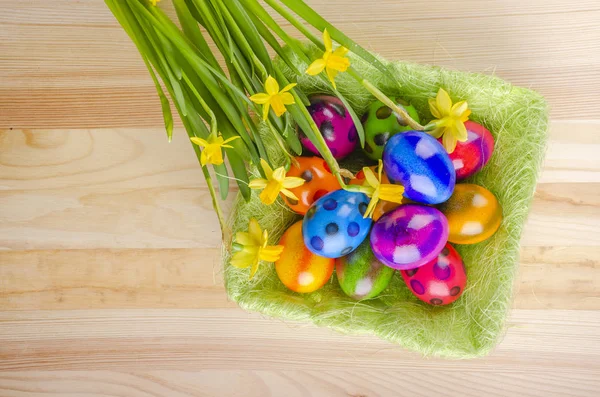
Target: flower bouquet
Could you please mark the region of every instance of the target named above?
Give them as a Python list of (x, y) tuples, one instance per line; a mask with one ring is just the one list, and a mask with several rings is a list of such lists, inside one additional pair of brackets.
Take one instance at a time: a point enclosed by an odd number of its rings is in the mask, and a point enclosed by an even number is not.
[[(174, 126), (168, 94), (182, 121), (200, 163), (222, 229), (224, 274), (228, 295), (244, 309), (286, 319), (308, 321), (352, 334), (371, 334), (425, 354), (464, 358), (485, 355), (496, 345), (509, 307), (513, 281), (518, 261), (520, 236), (534, 190), (546, 140), (547, 112), (544, 98), (530, 90), (514, 87), (498, 78), (400, 62), (389, 62), (363, 49), (301, 0), (265, 0), (266, 7), (256, 0), (172, 0), (178, 20), (173, 22), (152, 0), (105, 0), (108, 6), (136, 45), (157, 87), (169, 140)], [(232, 180), (240, 189), (229, 221), (218, 203), (228, 196)], [(288, 21), (307, 41), (296, 40), (271, 17), (273, 11)]]

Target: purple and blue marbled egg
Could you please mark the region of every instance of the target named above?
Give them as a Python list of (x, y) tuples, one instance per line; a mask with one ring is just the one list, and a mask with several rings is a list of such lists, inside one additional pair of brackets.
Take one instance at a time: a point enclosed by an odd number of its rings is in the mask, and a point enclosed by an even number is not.
[(456, 181), (456, 174), (453, 164), (445, 149), (436, 139), (421, 131), (408, 131), (410, 132), (396, 134), (390, 138), (384, 149), (383, 158), (384, 169), (391, 182), (402, 184), (405, 189), (404, 193), (405, 197), (416, 202), (428, 204), (437, 204), (446, 201), (452, 194)]
[[(331, 152), (336, 159), (343, 159), (353, 152), (358, 142), (358, 136), (356, 127), (349, 112), (340, 99), (336, 97), (324, 95), (314, 95), (310, 97), (311, 105), (307, 108)], [(316, 155), (320, 155), (319, 151), (300, 129), (299, 131), (300, 141), (304, 147)]]
[(363, 218), (369, 203), (369, 198), (363, 193), (350, 192), (343, 190), (337, 190), (322, 197), (314, 203), (308, 210), (303, 221), (302, 229), (304, 242), (307, 248), (314, 254), (329, 258), (339, 258), (352, 252), (364, 241), (370, 230), (372, 223), (371, 218)]
[(402, 205), (394, 210), (383, 215), (373, 226), (370, 237), (371, 247), (376, 258), (389, 267), (400, 270), (406, 270), (419, 267), (436, 258), (443, 249), (448, 239), (449, 228), (447, 218), (438, 210), (431, 207), (409, 204), (411, 205)]

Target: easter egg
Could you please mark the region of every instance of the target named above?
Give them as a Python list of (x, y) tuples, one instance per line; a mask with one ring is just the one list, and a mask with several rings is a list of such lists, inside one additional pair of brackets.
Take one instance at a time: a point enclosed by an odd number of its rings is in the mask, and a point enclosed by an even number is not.
[(384, 169), (388, 177), (392, 183), (401, 183), (405, 189), (404, 196), (416, 202), (428, 204), (436, 204), (446, 201), (452, 194), (456, 179), (454, 167), (445, 149), (436, 139), (421, 131), (409, 131), (401, 134), (397, 134), (390, 138), (384, 149), (383, 157)]
[(402, 205), (394, 210), (383, 215), (373, 226), (370, 237), (371, 246), (374, 254), (379, 261), (392, 268), (402, 270), (416, 268), (434, 259), (441, 251), (447, 242), (448, 236), (448, 223), (444, 215), (438, 210), (434, 208), (412, 204)]
[(287, 173), (287, 177), (299, 177), (305, 180), (304, 184), (297, 188), (289, 189), (298, 199), (297, 201), (282, 195), (285, 202), (292, 210), (299, 214), (304, 215), (312, 204), (321, 197), (330, 192), (341, 188), (336, 178), (331, 172), (325, 161), (319, 157), (295, 157), (296, 164), (292, 163), (290, 169)]
[[(336, 159), (342, 159), (349, 155), (356, 147), (358, 140), (358, 136), (356, 127), (349, 113), (341, 100), (333, 96), (321, 95), (314, 95), (309, 98), (311, 105), (307, 108), (331, 152)], [(303, 132), (299, 129), (299, 134), (300, 140), (304, 147), (313, 153), (319, 155), (319, 151)]]
[[(456, 178), (460, 180), (464, 179), (480, 171), (488, 162), (493, 152), (494, 146), (494, 139), (492, 135), (486, 128), (479, 124), (472, 121), (466, 121), (465, 125), (468, 135), (467, 141), (463, 142), (457, 142), (457, 145), (453, 153), (448, 154), (456, 171)], [(441, 138), (438, 140), (441, 142)]]
[(330, 258), (337, 258), (348, 254), (356, 249), (364, 240), (368, 234), (372, 223), (371, 218), (363, 218), (369, 203), (369, 198), (363, 193), (350, 192), (343, 190), (337, 190), (326, 195), (315, 202), (308, 210), (303, 222), (303, 234), (304, 242), (310, 251), (318, 255)]
[[(376, 204), (372, 217), (373, 220), (376, 221), (384, 214), (398, 207), (400, 204), (398, 203), (381, 200)], [(365, 182), (365, 176), (363, 171), (361, 169), (356, 175), (349, 183), (351, 185), (363, 185)], [(382, 172), (381, 182), (385, 184), (389, 184), (390, 182), (385, 173), (386, 172)], [(370, 168), (376, 176), (377, 174), (377, 166), (372, 166), (368, 168)], [(403, 198), (401, 203), (405, 204), (410, 202), (410, 200)]]
[[(365, 143), (364, 150), (366, 155), (372, 159), (377, 160), (382, 158), (383, 149), (389, 138), (397, 133), (411, 130), (411, 128), (403, 117), (395, 112), (380, 101), (375, 101), (370, 106), (367, 112), (363, 115), (362, 120), (365, 133)], [(396, 101), (398, 106), (406, 111), (415, 121), (419, 122), (419, 117), (415, 108), (407, 102), (398, 98)]]
[(474, 244), (485, 240), (492, 236), (498, 229), (502, 220), (502, 209), (496, 197), (488, 190), (480, 186), (472, 184), (457, 184), (453, 194), (448, 201), (439, 206), (439, 208), (447, 218), (449, 226), (449, 241), (458, 244)]
[(336, 273), (339, 284), (345, 294), (357, 300), (373, 298), (380, 294), (388, 285), (394, 273), (394, 269), (386, 266), (376, 259), (373, 253), (368, 240), (366, 240), (354, 251), (346, 256), (336, 259)]
[(278, 276), (282, 283), (288, 288), (293, 291), (303, 293), (312, 292), (319, 289), (330, 279), (334, 268), (335, 260), (316, 255), (310, 252), (304, 244), (302, 237), (302, 221), (298, 221), (285, 231), (279, 242), (284, 248), (279, 259), (275, 263), (275, 268)]
[(447, 305), (457, 300), (462, 294), (465, 288), (467, 279), (464, 264), (458, 252), (448, 243), (436, 258), (422, 266), (414, 269), (401, 271), (401, 274), (406, 284), (414, 295), (419, 299), (429, 304), (436, 305)]

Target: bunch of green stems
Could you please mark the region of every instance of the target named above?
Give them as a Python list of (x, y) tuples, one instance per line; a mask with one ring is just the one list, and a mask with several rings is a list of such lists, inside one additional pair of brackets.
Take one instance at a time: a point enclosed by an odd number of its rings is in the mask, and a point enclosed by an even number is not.
[[(206, 139), (210, 134), (220, 133), (224, 138), (241, 137), (229, 143), (234, 147), (225, 152), (233, 177), (230, 177), (226, 164), (212, 165), (222, 200), (228, 196), (230, 179), (235, 180), (243, 197), (248, 201), (252, 193), (248, 186), (250, 174), (247, 165), (252, 163), (261, 174), (260, 159), (264, 159), (273, 167), (282, 164), (272, 164), (259, 131), (258, 124), (250, 115), (262, 113), (260, 106), (249, 100), (249, 96), (262, 92), (267, 76), (272, 76), (283, 86), (291, 83), (270, 56), (267, 47), (271, 48), (298, 77), (306, 73), (283, 47), (282, 42), (307, 66), (312, 62), (304, 46), (284, 30), (258, 0), (172, 0), (179, 24), (171, 20), (164, 11), (147, 0), (104, 0), (137, 47), (155, 84), (161, 102), (168, 139), (172, 137), (173, 119), (168, 98), (162, 87), (167, 91), (189, 136)], [(339, 167), (307, 108), (310, 104), (305, 94), (297, 88), (290, 90), (296, 103), (287, 107), (288, 111), (280, 118), (271, 110), (265, 122), (274, 141), (287, 155), (287, 167), (294, 156), (303, 150), (294, 126), (299, 127), (316, 147), (342, 186), (345, 186)], [(322, 50), (326, 48), (321, 39), (312, 31), (311, 27), (321, 32), (327, 29), (332, 39), (378, 69), (384, 76), (393, 79), (393, 75), (384, 64), (325, 20), (302, 0), (263, 0), (271, 9), (285, 19), (312, 43)], [(404, 110), (351, 67), (346, 72), (377, 98), (405, 118), (414, 129), (423, 129)], [(202, 168), (223, 233), (226, 228), (224, 217), (207, 164)], [(328, 84), (332, 91), (346, 106), (357, 128), (360, 143), (364, 146), (364, 132), (358, 117), (344, 97), (324, 76), (314, 76)], [(224, 59), (224, 69), (211, 50), (206, 33)], [(200, 147), (193, 145), (196, 155), (200, 159)]]

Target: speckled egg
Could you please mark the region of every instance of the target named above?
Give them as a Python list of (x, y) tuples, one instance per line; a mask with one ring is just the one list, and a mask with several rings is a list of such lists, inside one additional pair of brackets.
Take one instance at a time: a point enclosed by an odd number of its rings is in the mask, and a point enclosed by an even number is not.
[[(342, 159), (349, 155), (355, 148), (358, 142), (358, 137), (356, 127), (349, 113), (341, 100), (333, 96), (321, 95), (314, 95), (309, 98), (311, 103), (308, 109), (315, 123), (319, 129), (328, 147), (336, 159)], [(304, 147), (313, 153), (319, 155), (319, 151), (300, 129), (299, 136)]]
[(449, 241), (458, 244), (474, 244), (485, 240), (492, 236), (498, 229), (502, 221), (502, 209), (496, 197), (488, 190), (480, 186), (472, 184), (457, 184), (453, 194), (448, 201), (438, 207), (444, 214), (448, 220), (449, 226)]
[(370, 237), (370, 241), (373, 252), (378, 260), (392, 268), (402, 270), (417, 268), (432, 260), (441, 252), (448, 240), (448, 223), (444, 215), (438, 210), (432, 207), (411, 204), (402, 205), (394, 210), (383, 215), (373, 226)]
[[(494, 146), (494, 139), (492, 135), (486, 128), (479, 124), (472, 121), (466, 121), (465, 125), (468, 135), (467, 141), (463, 142), (458, 142), (454, 152), (449, 154), (451, 160), (456, 171), (456, 178), (460, 180), (464, 179), (480, 171), (488, 162), (493, 152)], [(441, 138), (438, 140), (441, 142)]]
[(337, 258), (348, 254), (356, 249), (364, 240), (368, 234), (372, 223), (371, 218), (363, 218), (369, 203), (369, 198), (363, 193), (350, 192), (343, 190), (337, 190), (326, 195), (315, 202), (309, 209), (303, 221), (303, 234), (304, 242), (310, 251), (318, 255), (330, 258)]
[(336, 273), (339, 284), (345, 294), (357, 300), (373, 298), (380, 294), (388, 285), (394, 273), (394, 269), (386, 266), (376, 259), (372, 251), (369, 241), (365, 240), (355, 251), (346, 256), (336, 259)]
[(457, 300), (462, 294), (465, 288), (467, 280), (464, 264), (458, 252), (448, 243), (435, 259), (418, 268), (404, 271), (400, 271), (406, 284), (414, 295), (419, 299), (426, 303), (433, 305), (447, 305)]
[(405, 189), (404, 196), (416, 202), (428, 204), (436, 204), (446, 201), (451, 195), (454, 189), (456, 178), (454, 167), (445, 149), (436, 139), (421, 131), (412, 131), (404, 133), (397, 134), (390, 138), (384, 149), (383, 160), (385, 172), (392, 183), (398, 183), (403, 185)]
[(315, 291), (322, 287), (331, 277), (333, 272), (335, 260), (316, 255), (312, 253), (305, 247), (302, 237), (302, 220), (294, 224), (284, 233), (279, 242), (284, 248), (279, 259), (275, 263), (275, 268), (278, 276), (281, 281), (286, 287), (295, 292), (306, 293)]
[(304, 215), (312, 204), (321, 197), (330, 192), (341, 188), (339, 183), (336, 178), (331, 172), (326, 162), (321, 157), (295, 157), (296, 163), (291, 165), (290, 169), (286, 175), (290, 177), (300, 177), (306, 181), (302, 186), (295, 188), (289, 190), (295, 194), (298, 199), (297, 201), (282, 195), (285, 202), (292, 210), (299, 214)]
[[(396, 208), (401, 204), (382, 200), (380, 200), (377, 204), (373, 213), (372, 218), (375, 222), (384, 214)], [(363, 185), (365, 182), (365, 176), (363, 171), (361, 169), (356, 175), (349, 183), (351, 185)], [(383, 171), (381, 181), (385, 184), (389, 184), (390, 182), (385, 173)], [(370, 168), (376, 176), (378, 172), (376, 166), (372, 166), (368, 168)], [(409, 199), (403, 198), (401, 203), (406, 204), (411, 202)]]
[[(368, 111), (362, 116), (362, 121), (365, 132), (365, 145), (364, 150), (366, 155), (372, 159), (377, 160), (382, 158), (383, 149), (389, 138), (399, 132), (403, 132), (411, 130), (411, 128), (403, 117), (384, 104), (380, 101), (376, 101), (370, 105)], [(407, 102), (399, 98), (395, 100), (399, 107), (403, 108), (415, 121), (420, 122), (419, 117), (415, 108)]]

